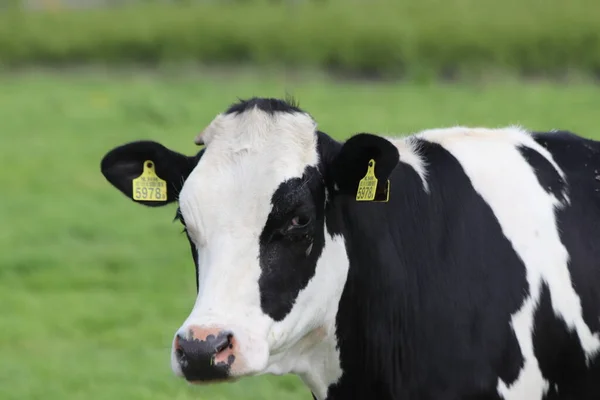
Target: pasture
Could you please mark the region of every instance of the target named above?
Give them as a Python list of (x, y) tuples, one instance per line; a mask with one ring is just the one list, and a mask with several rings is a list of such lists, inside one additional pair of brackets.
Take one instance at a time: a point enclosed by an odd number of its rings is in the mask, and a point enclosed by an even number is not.
[(153, 139), (189, 155), (198, 150), (192, 138), (218, 113), (239, 97), (294, 95), (320, 124), (320, 129), (340, 139), (360, 131), (403, 134), (422, 129), (457, 124), (495, 126), (518, 124), (537, 130), (561, 128), (600, 139), (600, 89), (585, 82), (560, 85), (541, 82), (508, 81), (466, 84), (423, 85), (395, 83), (333, 82), (319, 76), (286, 76), (275, 73), (160, 72), (124, 71), (114, 72), (92, 71), (8, 73), (0, 75), (0, 224), (0, 398), (4, 400), (146, 399), (159, 400), (212, 399), (311, 399), (310, 394), (295, 377), (264, 377), (243, 380), (235, 384), (193, 388), (172, 375), (168, 361), (172, 336), (191, 310), (195, 294), (193, 265), (187, 242), (178, 223), (172, 222), (176, 206), (153, 210), (131, 202), (108, 184), (98, 170), (101, 157), (113, 147), (135, 139)]

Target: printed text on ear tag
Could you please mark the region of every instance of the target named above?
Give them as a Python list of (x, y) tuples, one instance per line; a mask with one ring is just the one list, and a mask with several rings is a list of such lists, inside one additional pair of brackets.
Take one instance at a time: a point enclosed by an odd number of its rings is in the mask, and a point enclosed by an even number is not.
[(143, 171), (141, 175), (133, 180), (133, 188), (132, 195), (134, 200), (139, 201), (167, 201), (167, 187), (166, 182), (157, 176), (154, 167), (154, 162), (150, 160), (146, 160), (143, 165)]
[(367, 172), (364, 178), (361, 179), (358, 185), (358, 188), (356, 196), (356, 201), (372, 201), (375, 199), (376, 191), (378, 180), (375, 175), (374, 170), (375, 166), (375, 162), (372, 158), (368, 164)]

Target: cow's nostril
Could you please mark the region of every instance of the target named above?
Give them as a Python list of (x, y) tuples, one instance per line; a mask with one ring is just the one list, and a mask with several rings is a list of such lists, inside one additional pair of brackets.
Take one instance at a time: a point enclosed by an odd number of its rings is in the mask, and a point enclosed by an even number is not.
[(185, 354), (182, 347), (181, 346), (181, 341), (186, 339), (182, 338), (179, 334), (176, 336), (175, 343), (175, 347), (174, 345), (175, 351), (175, 356), (178, 362), (183, 365), (186, 362), (185, 357), (186, 359)]
[(233, 336), (232, 334), (227, 334), (223, 335), (219, 335), (215, 343), (215, 353), (217, 354), (232, 346), (232, 343), (231, 343)]
[(175, 355), (177, 360), (180, 364), (180, 365), (184, 366), (187, 364), (187, 360), (186, 359), (185, 354), (182, 349), (179, 348), (175, 350)]

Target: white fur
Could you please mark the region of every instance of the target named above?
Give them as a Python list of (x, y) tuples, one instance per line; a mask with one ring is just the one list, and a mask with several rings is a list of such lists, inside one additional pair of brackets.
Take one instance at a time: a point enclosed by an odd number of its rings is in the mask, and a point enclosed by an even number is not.
[(429, 188), (427, 180), (427, 173), (425, 161), (420, 154), (420, 150), (416, 141), (410, 136), (402, 138), (392, 137), (384, 137), (397, 147), (399, 154), (399, 160), (411, 166), (419, 176), (421, 178), (425, 192), (429, 192)]
[[(231, 371), (234, 376), (292, 373), (300, 375), (319, 399), (325, 399), (329, 385), (337, 381), (341, 374), (335, 331), (337, 308), (346, 279), (349, 263), (342, 238), (328, 236), (314, 276), (299, 294), (291, 311), (281, 322), (275, 322), (261, 311), (258, 281), (261, 273), (259, 262), (259, 237), (272, 207), (271, 197), (282, 181), (301, 176), (307, 166), (316, 166), (318, 162), (316, 124), (306, 113), (266, 113), (256, 108), (243, 113), (217, 116), (202, 133), (201, 139), (206, 145), (205, 153), (186, 181), (179, 197), (180, 208), (190, 235), (198, 249), (199, 292), (192, 311), (178, 332), (185, 333), (191, 325), (221, 327), (232, 330), (238, 344), (238, 353)], [(177, 375), (182, 373), (173, 356), (173, 370)]]
[(476, 190), (491, 207), (501, 226), (504, 233), (525, 265), (529, 290), (529, 294), (522, 306), (512, 317), (511, 324), (516, 334), (525, 362), (517, 381), (509, 387), (499, 379), (498, 391), (507, 400), (527, 399), (534, 400), (541, 399), (549, 384), (544, 380), (533, 352), (532, 335), (534, 313), (538, 303), (542, 281), (548, 285), (555, 314), (566, 322), (567, 326), (576, 332), (587, 357), (593, 357), (600, 348), (600, 340), (583, 321), (580, 299), (571, 284), (568, 266), (569, 254), (560, 239), (554, 212), (555, 208), (565, 206), (541, 187), (532, 168), (520, 155), (516, 148), (517, 145), (525, 145), (541, 153), (564, 178), (564, 174), (544, 147), (539, 146), (527, 132), (517, 127), (493, 129), (455, 127), (421, 132), (417, 136), (440, 144), (458, 159)]

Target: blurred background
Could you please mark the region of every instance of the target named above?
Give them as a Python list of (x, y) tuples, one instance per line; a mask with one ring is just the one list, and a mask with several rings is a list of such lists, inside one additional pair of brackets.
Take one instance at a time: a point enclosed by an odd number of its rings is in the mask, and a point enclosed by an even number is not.
[(193, 264), (186, 239), (174, 218), (175, 206), (152, 210), (133, 203), (110, 186), (100, 174), (99, 161), (108, 150), (130, 140), (151, 139), (189, 155), (198, 150), (192, 139), (211, 119), (239, 97), (294, 95), (325, 131), (341, 140), (358, 131), (402, 135), (428, 128), (456, 125), (502, 126), (516, 123), (531, 129), (570, 129), (586, 137), (600, 138), (600, 3), (596, 0), (386, 0), (273, 0), (269, 1), (199, 0), (0, 0), (0, 331), (0, 399), (89, 399), (311, 399), (309, 391), (294, 376), (245, 379), (235, 384), (192, 388), (171, 374), (169, 356), (171, 337), (190, 312), (195, 296)]

